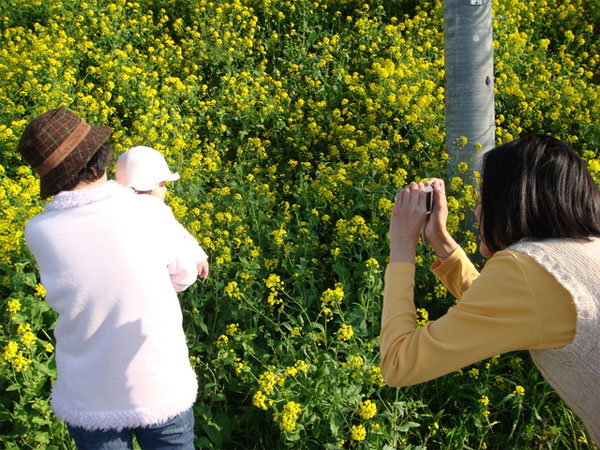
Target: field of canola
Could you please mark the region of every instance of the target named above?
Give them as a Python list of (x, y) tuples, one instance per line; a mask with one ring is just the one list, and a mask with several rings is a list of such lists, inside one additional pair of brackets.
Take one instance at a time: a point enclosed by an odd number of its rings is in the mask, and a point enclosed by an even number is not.
[[(581, 425), (545, 383), (525, 352), (499, 356), (422, 385), (400, 389), (385, 387), (379, 371), (378, 337), (384, 272), (388, 254), (387, 229), (394, 193), (407, 182), (435, 176), (447, 178), (452, 231), (470, 255), (476, 252), (475, 232), (462, 226), (474, 207), (473, 193), (462, 181), (468, 166), (447, 168), (444, 135), (443, 2), (366, 0), (90, 0), (78, 2), (43, 0), (2, 0), (0, 10), (0, 447), (8, 449), (73, 449), (64, 425), (52, 415), (48, 401), (54, 370), (53, 312), (47, 306), (34, 262), (23, 240), (26, 219), (42, 211), (37, 179), (17, 154), (16, 145), (27, 121), (48, 109), (65, 105), (94, 125), (111, 125), (116, 155), (133, 145), (150, 145), (161, 151), (182, 178), (173, 184), (166, 202), (210, 255), (212, 274), (180, 295), (191, 358), (201, 385), (195, 409), (197, 448), (293, 449), (593, 449)], [(494, 29), (497, 142), (501, 143), (531, 131), (552, 134), (574, 145), (600, 183), (600, 10), (594, 0), (493, 1)], [(416, 296), (420, 325), (438, 316), (455, 300), (427, 269), (434, 259), (424, 246), (418, 247)]]

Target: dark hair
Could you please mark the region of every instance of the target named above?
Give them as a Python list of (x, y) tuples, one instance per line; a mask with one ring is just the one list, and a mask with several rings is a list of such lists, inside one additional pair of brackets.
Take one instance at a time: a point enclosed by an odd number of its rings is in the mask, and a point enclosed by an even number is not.
[(80, 182), (84, 182), (88, 183), (93, 182), (101, 178), (104, 174), (112, 158), (113, 152), (111, 147), (105, 143), (97, 150), (82, 170), (71, 180), (60, 188), (59, 191), (68, 191), (74, 189)]
[(481, 198), (482, 239), (492, 253), (505, 248), (524, 238), (535, 240), (550, 238), (564, 238), (587, 239), (592, 236), (600, 236), (600, 192), (583, 161), (574, 149), (559, 140), (548, 136), (535, 135), (526, 137), (498, 146), (485, 154), (483, 160)]

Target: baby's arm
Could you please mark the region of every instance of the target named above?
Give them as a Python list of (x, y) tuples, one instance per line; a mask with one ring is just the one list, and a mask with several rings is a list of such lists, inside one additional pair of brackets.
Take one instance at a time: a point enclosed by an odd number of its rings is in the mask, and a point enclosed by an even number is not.
[(198, 263), (197, 266), (198, 271), (198, 275), (201, 279), (205, 279), (208, 277), (209, 273), (209, 266), (208, 259)]
[(189, 242), (189, 245), (196, 248), (195, 255), (196, 253), (197, 269), (197, 273), (200, 279), (205, 279), (209, 276), (209, 267), (208, 256), (201, 247), (193, 236), (189, 232), (184, 226), (179, 223), (182, 235), (185, 241)]

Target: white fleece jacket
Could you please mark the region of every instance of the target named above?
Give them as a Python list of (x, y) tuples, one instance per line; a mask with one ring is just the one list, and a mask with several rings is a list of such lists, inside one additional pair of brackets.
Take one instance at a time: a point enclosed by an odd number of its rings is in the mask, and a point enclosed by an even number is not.
[(168, 206), (151, 196), (137, 195), (113, 181), (96, 186), (61, 193), (46, 205), (45, 211), (28, 222), (25, 232), (26, 240), (39, 266), (41, 281), (47, 292), (47, 301), (59, 315), (55, 328), (57, 379), (52, 391), (52, 406), (56, 415), (71, 425), (92, 429), (118, 429), (162, 423), (191, 407), (196, 398), (197, 379), (190, 365), (182, 321), (182, 314), (176, 292), (185, 289), (196, 280), (199, 245), (192, 246)]

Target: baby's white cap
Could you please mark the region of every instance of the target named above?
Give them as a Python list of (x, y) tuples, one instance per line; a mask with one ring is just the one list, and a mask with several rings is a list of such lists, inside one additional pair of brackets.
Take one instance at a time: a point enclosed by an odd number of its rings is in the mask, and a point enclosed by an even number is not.
[(171, 172), (162, 154), (152, 148), (144, 146), (137, 146), (131, 148), (119, 156), (116, 167), (116, 181), (127, 187), (131, 187), (139, 191), (149, 191), (157, 188), (160, 183), (164, 181), (174, 181), (180, 178), (179, 174)]

